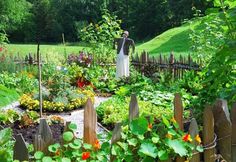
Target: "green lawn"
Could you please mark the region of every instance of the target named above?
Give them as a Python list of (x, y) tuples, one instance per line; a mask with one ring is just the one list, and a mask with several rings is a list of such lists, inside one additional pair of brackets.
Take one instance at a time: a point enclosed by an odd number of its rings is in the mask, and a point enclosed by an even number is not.
[(169, 55), (172, 50), (175, 55), (188, 55), (189, 53), (190, 45), (191, 47), (190, 42), (189, 35), (191, 31), (190, 29), (200, 23), (196, 22), (191, 25), (189, 23), (182, 25), (182, 26), (170, 29), (154, 38), (149, 41), (142, 44), (137, 47), (137, 52), (139, 53), (144, 50), (148, 52), (152, 55), (158, 55), (160, 54)]
[[(175, 55), (187, 55), (191, 52), (189, 52), (190, 46), (190, 42), (189, 35), (191, 31), (190, 28), (192, 27), (196, 27), (199, 23), (199, 21), (195, 21), (190, 27), (189, 23), (183, 25), (179, 27), (173, 28), (144, 43), (139, 43), (136, 47), (136, 53), (140, 53), (144, 50), (148, 52), (152, 55), (158, 55), (160, 54), (169, 55), (171, 51), (173, 51)], [(81, 44), (68, 45), (64, 47), (62, 44), (57, 44), (53, 45), (42, 45), (40, 46), (40, 50), (43, 56), (46, 56), (46, 54), (50, 57), (54, 58), (59, 56), (59, 57), (64, 55), (64, 51), (65, 49), (67, 54), (73, 53), (77, 53), (81, 50), (84, 49), (88, 49), (88, 46)], [(7, 44), (8, 51), (13, 54), (15, 54), (19, 53), (24, 56), (29, 53), (36, 53), (37, 47), (37, 45), (29, 44), (9, 44), (8, 46)]]
[[(40, 45), (40, 51), (43, 56), (46, 56), (46, 54), (49, 56), (63, 56), (65, 52), (64, 52), (65, 50), (67, 54), (74, 53), (79, 53), (79, 51), (87, 47), (83, 46), (77, 45), (69, 45), (64, 47), (62, 44), (55, 44), (53, 45)], [(25, 55), (30, 53), (35, 54), (37, 51), (37, 45), (35, 44), (9, 44), (6, 46), (9, 52), (10, 53), (14, 55), (18, 55), (18, 52), (21, 56), (25, 56)]]

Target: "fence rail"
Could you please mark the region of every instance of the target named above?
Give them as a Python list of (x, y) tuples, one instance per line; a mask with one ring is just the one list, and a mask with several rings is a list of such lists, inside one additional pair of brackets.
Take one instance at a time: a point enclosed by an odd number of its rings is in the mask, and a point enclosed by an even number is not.
[[(193, 152), (193, 156), (191, 162), (201, 162), (201, 154), (202, 154), (205, 162), (214, 162), (218, 159), (224, 160), (228, 162), (236, 162), (236, 128), (236, 103), (232, 106), (231, 116), (229, 112), (227, 105), (227, 101), (223, 100), (217, 100), (213, 106), (206, 106), (206, 107), (203, 113), (203, 133), (202, 131), (203, 138), (204, 152), (200, 153), (195, 150)], [(96, 131), (97, 121), (97, 117), (96, 112), (90, 99), (88, 99), (87, 103), (84, 109), (84, 136), (83, 141), (92, 145), (97, 135)], [(39, 133), (35, 137), (34, 146), (36, 150), (45, 150), (49, 144), (54, 142), (52, 138), (51, 132), (44, 118), (40, 120)], [(16, 139), (14, 150), (14, 159), (23, 161), (29, 159), (29, 155), (24, 140), (20, 133)], [(177, 122), (183, 131), (183, 107), (182, 100), (180, 94), (175, 94), (174, 103), (174, 115)], [(134, 94), (131, 98), (129, 110), (129, 120), (131, 121), (135, 118), (139, 116), (139, 108), (137, 98)], [(117, 123), (113, 131), (111, 143), (112, 144), (120, 140), (121, 136), (121, 124)], [(193, 118), (190, 123), (189, 132), (193, 137), (199, 133), (199, 127), (195, 119)], [(185, 161), (185, 159), (181, 157), (177, 157), (176, 159), (169, 159), (168, 162), (176, 161), (178, 162)], [(109, 161), (113, 161), (115, 157), (111, 156)]]
[(160, 72), (168, 73), (174, 77), (172, 78), (178, 79), (182, 78), (185, 72), (190, 70), (199, 71), (201, 62), (194, 62), (190, 55), (189, 54), (186, 58), (180, 55), (179, 58), (176, 58), (173, 53), (170, 53), (169, 57), (160, 55), (156, 57), (152, 56), (150, 56), (147, 52), (143, 51), (140, 56), (138, 55), (132, 56), (132, 60), (131, 62), (134, 67), (144, 75), (150, 77), (151, 77), (156, 73), (162, 73)]

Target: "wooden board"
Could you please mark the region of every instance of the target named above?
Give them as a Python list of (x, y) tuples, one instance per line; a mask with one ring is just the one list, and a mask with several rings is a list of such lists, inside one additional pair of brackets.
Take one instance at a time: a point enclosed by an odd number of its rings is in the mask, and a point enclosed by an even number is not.
[(231, 111), (231, 115), (232, 127), (232, 137), (231, 135), (232, 143), (232, 151), (231, 155), (232, 159), (232, 162), (236, 162), (236, 103), (234, 103)]
[[(189, 129), (189, 133), (191, 136), (193, 140), (193, 141), (192, 143), (196, 145), (198, 145), (197, 141), (195, 140), (194, 140), (197, 135), (199, 135), (199, 131), (197, 122), (195, 118), (194, 117), (191, 121)], [(191, 157), (190, 162), (200, 162), (200, 155), (196, 150), (192, 153), (194, 154), (192, 158)]]
[[(204, 110), (203, 115), (203, 126), (204, 124), (203, 131), (203, 142), (204, 146), (211, 144), (214, 141), (214, 119), (213, 115), (212, 108), (211, 106), (207, 106)], [(212, 149), (208, 149), (204, 150), (204, 162), (215, 162), (215, 150), (213, 147)], [(211, 146), (213, 145), (209, 145)]]
[(129, 120), (130, 122), (135, 118), (139, 117), (139, 108), (136, 95), (132, 94), (131, 97), (131, 99), (129, 107)]
[(18, 134), (15, 138), (16, 141), (14, 145), (14, 150), (13, 159), (15, 160), (24, 161), (28, 161), (29, 159), (29, 155), (28, 150), (26, 146), (26, 144), (23, 138), (22, 134)]
[(93, 145), (97, 139), (96, 130), (97, 132), (97, 120), (96, 109), (95, 111), (94, 106), (91, 99), (89, 98), (87, 101), (87, 102), (84, 109), (84, 132), (83, 141), (86, 143), (91, 144)]
[(228, 162), (231, 162), (231, 140), (232, 126), (230, 118), (230, 115), (227, 104), (227, 101), (225, 100), (218, 99), (215, 103), (213, 107), (213, 111), (215, 122), (215, 132), (218, 138), (217, 148), (218, 148), (220, 153), (224, 159)]

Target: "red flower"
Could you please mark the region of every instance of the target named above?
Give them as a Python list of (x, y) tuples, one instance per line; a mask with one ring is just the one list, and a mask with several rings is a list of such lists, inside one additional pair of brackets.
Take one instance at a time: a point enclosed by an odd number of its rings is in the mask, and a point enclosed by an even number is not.
[(98, 139), (97, 141), (96, 139), (94, 146), (95, 150), (97, 150), (101, 148), (101, 146)]
[(90, 156), (90, 152), (83, 152), (82, 155), (82, 160), (85, 160), (89, 158)]
[(182, 139), (183, 141), (188, 142), (188, 141), (191, 142), (192, 140), (191, 136), (189, 135), (191, 134), (186, 134)]
[(85, 85), (85, 81), (84, 83), (83, 79), (79, 79), (77, 82), (77, 86), (80, 88), (83, 88)]
[(4, 51), (3, 50), (3, 47), (0, 47), (0, 52)]

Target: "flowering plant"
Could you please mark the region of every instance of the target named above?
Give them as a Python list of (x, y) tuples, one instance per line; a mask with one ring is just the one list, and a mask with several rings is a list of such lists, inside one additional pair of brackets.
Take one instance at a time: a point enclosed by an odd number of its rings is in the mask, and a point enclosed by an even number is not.
[(74, 63), (83, 67), (90, 67), (93, 59), (92, 56), (92, 54), (84, 52), (85, 51), (80, 51), (80, 53), (78, 54), (70, 54), (68, 57), (68, 62), (69, 64)]
[[(93, 144), (88, 144), (84, 143), (79, 139), (74, 136), (74, 132), (77, 128), (75, 124), (71, 124), (67, 127), (69, 131), (63, 133), (63, 144), (57, 143), (52, 145), (47, 149), (52, 153), (48, 156), (44, 156), (44, 153), (40, 152), (36, 152), (34, 156), (36, 160), (40, 161), (45, 157), (52, 160), (61, 161), (96, 161), (100, 161), (105, 162), (111, 160), (115, 162), (125, 161), (129, 162), (136, 161), (150, 161), (174, 159), (178, 155), (187, 158), (191, 158), (193, 151), (196, 150), (202, 152), (201, 140), (198, 134), (193, 140), (190, 135), (183, 132), (179, 130), (179, 127), (174, 118), (168, 121), (163, 115), (162, 121), (155, 121), (155, 119), (150, 117), (149, 119), (143, 117), (137, 118), (132, 121), (127, 125), (126, 123), (122, 126), (121, 139), (111, 145), (109, 141), (111, 140), (110, 135), (101, 145), (99, 140), (95, 140)], [(196, 145), (195, 146), (194, 141), (196, 141)]]

